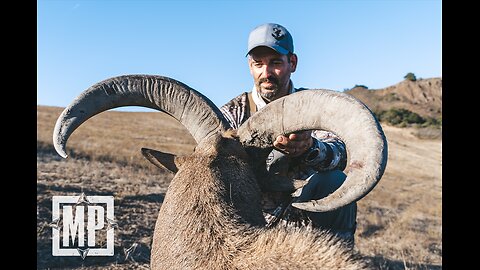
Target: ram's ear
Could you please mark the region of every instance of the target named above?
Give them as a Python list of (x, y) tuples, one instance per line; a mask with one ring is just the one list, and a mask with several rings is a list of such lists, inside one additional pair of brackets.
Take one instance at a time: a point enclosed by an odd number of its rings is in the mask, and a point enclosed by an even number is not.
[(171, 172), (175, 173), (179, 170), (178, 169), (177, 165), (180, 165), (182, 159), (178, 158), (176, 155), (155, 150), (146, 148), (141, 148), (142, 153), (144, 157), (157, 167), (169, 170)]

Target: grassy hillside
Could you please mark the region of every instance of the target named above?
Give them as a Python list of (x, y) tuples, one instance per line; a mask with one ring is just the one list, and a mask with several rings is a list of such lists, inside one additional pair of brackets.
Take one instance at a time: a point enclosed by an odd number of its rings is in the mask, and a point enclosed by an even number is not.
[(441, 138), (442, 134), (442, 78), (431, 78), (427, 79), (411, 80), (406, 79), (394, 85), (380, 89), (367, 89), (366, 86), (357, 86), (345, 92), (356, 97), (366, 104), (376, 115), (378, 119), (385, 123), (401, 127), (416, 127), (415, 131), (415, 135), (420, 138)]
[[(158, 169), (143, 159), (140, 153), (140, 147), (148, 147), (178, 154), (186, 154), (192, 151), (195, 144), (193, 139), (182, 126), (170, 117), (161, 113), (147, 112), (106, 112), (96, 116), (79, 128), (72, 136), (66, 148), (72, 157), (65, 160), (56, 155), (51, 142), (54, 123), (63, 108), (37, 106), (37, 263), (39, 269), (62, 267), (66, 269), (148, 269), (151, 241), (156, 217), (171, 178), (172, 174)], [(358, 227), (356, 235), (356, 248), (374, 261), (378, 269), (442, 269), (442, 140), (420, 139), (413, 135), (414, 129), (383, 126), (389, 145), (389, 161), (383, 178), (373, 191), (358, 203)], [(51, 257), (51, 229), (48, 225), (51, 221), (51, 197), (55, 195), (78, 195), (82, 192), (91, 195), (112, 195), (115, 199), (115, 216), (119, 225), (115, 237), (115, 257), (88, 257), (83, 261), (78, 257)]]
[(345, 92), (355, 96), (365, 103), (374, 111), (387, 110), (393, 108), (403, 108), (416, 113), (423, 117), (441, 118), (442, 112), (442, 78), (429, 78), (427, 79), (421, 79), (414, 81), (408, 80), (406, 79), (394, 85), (380, 89), (368, 89), (362, 86), (356, 87), (346, 91)]

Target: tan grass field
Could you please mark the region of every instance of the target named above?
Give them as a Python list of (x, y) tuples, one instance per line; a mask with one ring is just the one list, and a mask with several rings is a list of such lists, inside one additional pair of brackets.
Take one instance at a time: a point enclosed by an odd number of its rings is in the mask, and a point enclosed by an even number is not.
[[(67, 151), (71, 157), (65, 160), (56, 155), (52, 145), (52, 135), (54, 124), (62, 109), (58, 107), (37, 106), (37, 269), (148, 269), (151, 242), (154, 225), (172, 174), (156, 168), (143, 158), (140, 152), (140, 147), (147, 147), (177, 154), (189, 154), (195, 145), (193, 138), (187, 133), (186, 129), (169, 116), (158, 112), (125, 112), (111, 111), (95, 116), (77, 130), (68, 142)], [(414, 136), (415, 130), (383, 126), (389, 145), (389, 161), (383, 178), (373, 191), (358, 202), (358, 227), (356, 235), (356, 248), (364, 255), (372, 259), (378, 269), (442, 269), (442, 141), (421, 139)], [(52, 229), (48, 226), (52, 219), (51, 198), (55, 195), (79, 195), (82, 191), (87, 195), (112, 195), (115, 199), (115, 215), (118, 225), (115, 235), (115, 255), (111, 257), (86, 257), (84, 261), (79, 257), (52, 257), (51, 252)]]

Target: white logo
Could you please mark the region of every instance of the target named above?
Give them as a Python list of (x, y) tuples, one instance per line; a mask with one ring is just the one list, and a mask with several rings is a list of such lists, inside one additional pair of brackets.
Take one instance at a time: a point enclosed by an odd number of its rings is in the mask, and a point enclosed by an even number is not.
[[(117, 225), (114, 219), (114, 201), (113, 196), (87, 196), (83, 193), (79, 196), (53, 196), (52, 203), (52, 239), (53, 243), (52, 252), (52, 256), (81, 256), (83, 260), (87, 256), (114, 256), (114, 229)], [(106, 238), (106, 243), (97, 243), (97, 237), (103, 233)]]

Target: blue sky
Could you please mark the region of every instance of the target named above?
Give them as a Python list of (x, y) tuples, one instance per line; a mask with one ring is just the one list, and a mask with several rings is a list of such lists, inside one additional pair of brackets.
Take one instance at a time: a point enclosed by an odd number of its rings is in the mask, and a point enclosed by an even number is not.
[[(407, 72), (412, 72), (419, 78), (442, 77), (442, 2), (430, 0), (395, 0), (283, 1), (222, 1), (218, 0), (202, 1), (112, 1), (53, 1), (37, 0), (37, 104), (64, 107), (83, 91), (95, 83), (114, 76), (129, 74), (146, 74), (167, 76), (183, 82), (207, 96), (219, 107), (237, 95), (252, 88), (252, 82), (245, 57), (248, 34), (255, 26), (268, 22), (278, 23), (286, 27), (292, 35), (299, 60), (297, 71), (291, 75), (296, 87), (324, 88), (342, 91), (357, 84), (365, 85), (370, 89), (384, 88), (402, 81)], [(137, 107), (131, 107), (126, 110), (148, 111)]]

